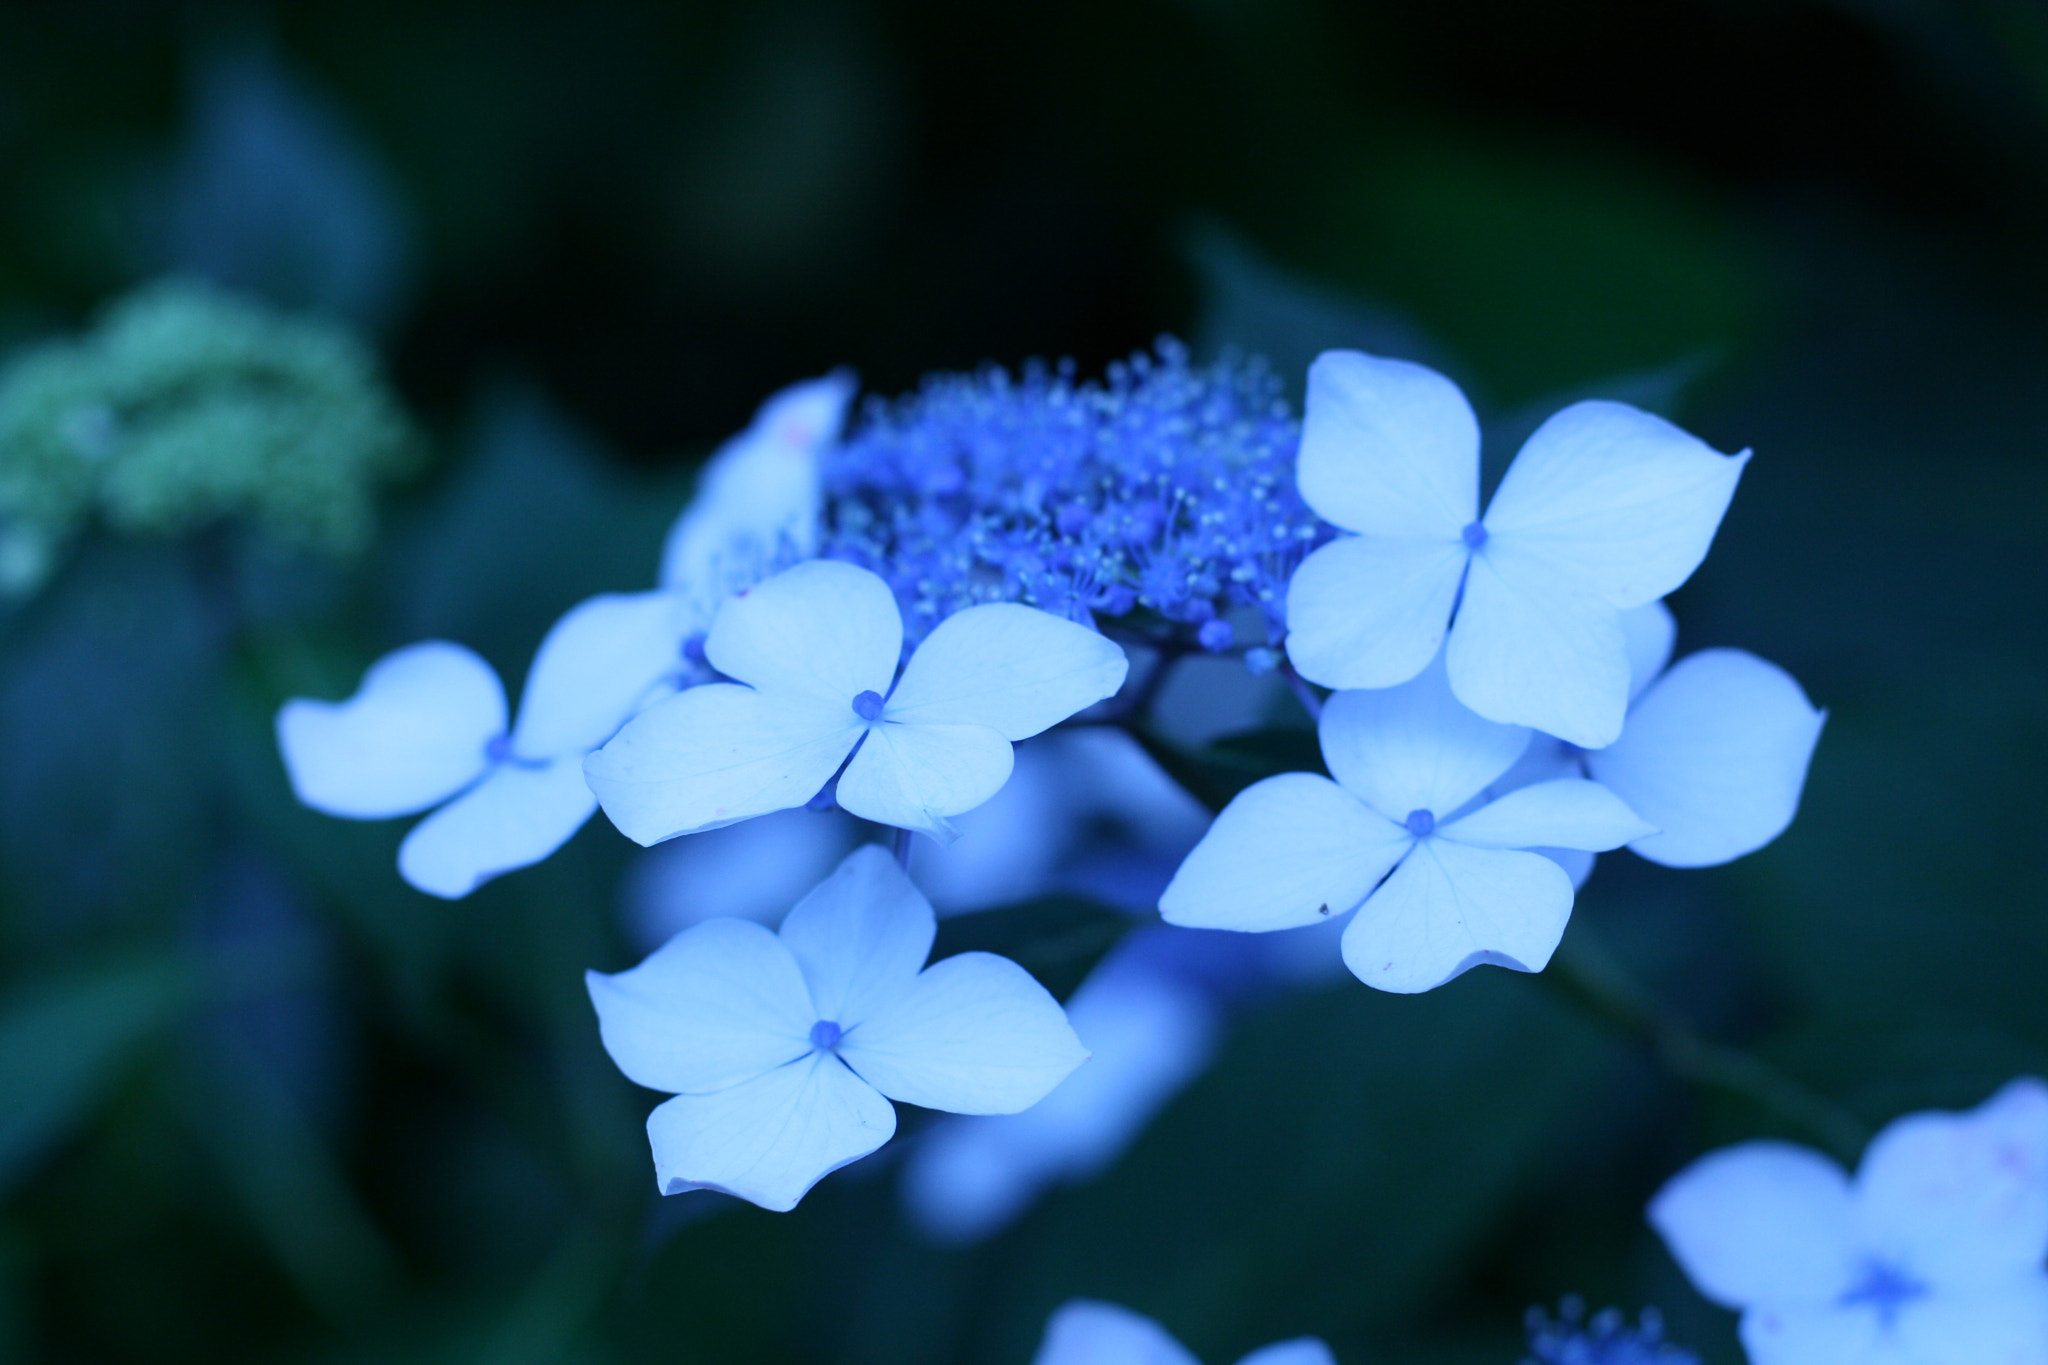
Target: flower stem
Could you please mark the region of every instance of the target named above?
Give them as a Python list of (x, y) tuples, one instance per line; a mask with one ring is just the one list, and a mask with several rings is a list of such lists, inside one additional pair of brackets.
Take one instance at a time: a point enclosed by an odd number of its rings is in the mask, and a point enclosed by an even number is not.
[(1313, 722), (1319, 722), (1324, 702), (1306, 680), (1301, 677), (1290, 660), (1281, 662), (1281, 671), (1297, 699)]
[(1572, 1002), (1619, 1031), (1647, 1044), (1667, 1071), (1687, 1083), (1747, 1100), (1796, 1128), (1851, 1167), (1871, 1136), (1868, 1126), (1839, 1104), (1751, 1052), (1710, 1040), (1649, 997), (1583, 922), (1575, 923), (1543, 977)]
[(898, 828), (895, 833), (894, 846), (895, 861), (900, 868), (907, 872), (909, 867), (911, 852), (912, 831), (906, 828)]

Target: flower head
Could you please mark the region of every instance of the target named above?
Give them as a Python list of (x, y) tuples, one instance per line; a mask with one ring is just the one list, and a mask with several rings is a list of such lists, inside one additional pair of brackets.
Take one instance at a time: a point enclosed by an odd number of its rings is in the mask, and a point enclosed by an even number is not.
[(1620, 403), (1583, 401), (1553, 415), (1526, 441), (1482, 517), (1478, 501), (1478, 421), (1455, 384), (1421, 365), (1332, 350), (1310, 368), (1299, 468), (1301, 494), (1322, 517), (1353, 533), (1316, 550), (1295, 573), (1287, 593), (1288, 653), (1303, 676), (1332, 688), (1385, 688), (1411, 679), (1444, 647), (1452, 689), (1463, 703), (1495, 722), (1532, 726), (1589, 749), (1605, 746), (1619, 736), (1627, 699), (1628, 667), (1619, 613), (1666, 596), (1703, 560), (1748, 456), (1724, 457), (1668, 422)]
[(838, 771), (837, 801), (856, 816), (946, 839), (953, 833), (947, 818), (978, 806), (1000, 789), (1012, 770), (1013, 745), (1117, 691), (1128, 667), (1121, 648), (1085, 627), (1015, 603), (992, 603), (958, 612), (931, 633), (897, 674), (903, 630), (895, 600), (880, 577), (849, 564), (819, 559), (798, 565), (724, 602), (703, 645), (707, 662), (735, 682), (690, 688), (642, 713), (586, 763), (589, 784), (620, 831), (644, 845), (807, 803)]
[[(1032, 1365), (1199, 1365), (1194, 1356), (1152, 1319), (1110, 1303), (1075, 1298), (1062, 1305), (1048, 1321), (1046, 1334)], [(1334, 1356), (1322, 1340), (1304, 1337), (1267, 1346), (1242, 1358), (1237, 1365), (1334, 1365)]]
[(2048, 1084), (2023, 1077), (1969, 1113), (1924, 1112), (1897, 1119), (1872, 1140), (1853, 1179), (1817, 1152), (1782, 1142), (1756, 1140), (1709, 1154), (1676, 1175), (1649, 1204), (1649, 1219), (1702, 1295), (1742, 1313), (1741, 1336), (1752, 1360), (1762, 1365), (1831, 1365), (1839, 1361), (1911, 1361), (1945, 1365), (2041, 1365), (2048, 1351)]
[(828, 461), (824, 554), (863, 565), (884, 576), (902, 605), (906, 639), (911, 645), (964, 606), (1013, 601), (1077, 620), (1146, 608), (1184, 626), (1209, 649), (1229, 647), (1228, 625), (1218, 619), (1236, 604), (1261, 609), (1275, 641), (1281, 632), (1284, 585), (1301, 558), (1326, 534), (1294, 489), (1292, 473), (1299, 431), (1274, 378), (1256, 361), (1192, 367), (1183, 346), (1164, 339), (1155, 352), (1111, 368), (1105, 383), (1075, 382), (1069, 369), (934, 376), (919, 392), (895, 403), (871, 402), (858, 429)]
[(1488, 802), (1484, 790), (1512, 766), (1530, 741), (1529, 730), (1485, 720), (1457, 703), (1437, 665), (1397, 688), (1334, 693), (1323, 710), (1319, 730), (1323, 756), (1336, 781), (1309, 773), (1286, 773), (1254, 784), (1235, 796), (1181, 867), (1159, 903), (1167, 921), (1192, 927), (1261, 931), (1299, 926), (1361, 907), (1342, 938), (1345, 963), (1368, 985), (1401, 993), (1428, 990), (1485, 961), (1532, 972), (1546, 965), (1570, 914), (1574, 890), (1568, 874), (1532, 848), (1610, 849), (1654, 831), (1599, 783), (1573, 777), (1535, 783)]
[(776, 1210), (790, 1210), (822, 1176), (879, 1148), (895, 1131), (893, 1100), (960, 1113), (1015, 1113), (1037, 1102), (1088, 1057), (1056, 1001), (1016, 963), (985, 953), (962, 953), (925, 967), (937, 926), (931, 907), (883, 849), (872, 843), (854, 851), (791, 911), (778, 934), (750, 921), (717, 918), (687, 929), (637, 967), (613, 976), (592, 972), (586, 977), (606, 1049), (630, 1080), (675, 1095), (649, 1115), (648, 1129), (663, 1194), (710, 1187)]

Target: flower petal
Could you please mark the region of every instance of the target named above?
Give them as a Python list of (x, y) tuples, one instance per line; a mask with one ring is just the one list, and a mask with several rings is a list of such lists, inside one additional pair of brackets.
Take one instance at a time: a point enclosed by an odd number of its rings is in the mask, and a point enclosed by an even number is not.
[(449, 899), (464, 897), (491, 877), (544, 860), (578, 831), (598, 806), (584, 779), (580, 754), (543, 765), (500, 764), (481, 782), (416, 825), (399, 847), (398, 866), (406, 881), (424, 892)]
[(1129, 664), (1122, 648), (1093, 630), (1043, 611), (1013, 603), (991, 603), (963, 609), (941, 622), (916, 649), (883, 713), (886, 719), (908, 724), (975, 725), (995, 730), (1011, 742), (1029, 738), (1121, 689)]
[(666, 591), (635, 594), (605, 594), (585, 600), (558, 620), (543, 640), (528, 675), (512, 740), (513, 752), (527, 759), (547, 759), (589, 752), (606, 742), (646, 701), (663, 678), (679, 669), (686, 623), (684, 602)]
[(1191, 927), (1255, 931), (1295, 928), (1348, 912), (1400, 860), (1413, 841), (1405, 829), (1377, 814), (1329, 779), (1306, 773), (1289, 773), (1262, 780), (1239, 793), (1216, 818), (1209, 831), (1184, 860), (1158, 903), (1167, 922)]
[(1623, 801), (1599, 783), (1579, 778), (1564, 778), (1521, 787), (1439, 830), (1443, 838), (1480, 847), (1515, 849), (1550, 847), (1594, 852), (1611, 850), (1654, 831), (1654, 827), (1641, 820)]
[(685, 591), (712, 608), (726, 595), (759, 580), (779, 558), (806, 559), (815, 554), (822, 493), (819, 454), (836, 440), (857, 385), (850, 373), (841, 372), (786, 387), (764, 402), (747, 428), (723, 444), (702, 467), (695, 496), (671, 528), (664, 545), (659, 583), (666, 589)]
[(814, 1053), (748, 1081), (714, 1093), (677, 1095), (651, 1112), (647, 1125), (656, 1165), (658, 1187), (665, 1195), (712, 1188), (774, 1211), (787, 1212), (825, 1175), (880, 1148), (896, 1131), (892, 1104), (828, 1053)]
[(934, 909), (884, 847), (870, 842), (849, 853), (832, 873), (799, 901), (783, 923), (780, 934), (801, 968), (818, 1018), (851, 1028), (909, 990), (929, 956), (936, 929)]
[(1613, 745), (1585, 756), (1590, 771), (1660, 831), (1631, 845), (1640, 855), (1668, 866), (1693, 867), (1723, 863), (1766, 845), (1789, 825), (1797, 809), (1811, 756), (1825, 720), (1788, 673), (1753, 655), (1733, 649), (1710, 649), (1690, 655), (1658, 679), (1631, 709), (1622, 735)]
[(1739, 1331), (1749, 1365), (1930, 1365), (1916, 1357), (1900, 1355), (1896, 1335), (1887, 1331), (1878, 1313), (1862, 1307), (1780, 1300), (1750, 1309), (1741, 1318)]
[(491, 667), (466, 647), (443, 641), (426, 641), (387, 654), (368, 669), (355, 695), (338, 703), (294, 697), (281, 708), (276, 719), (278, 742), (296, 796), (308, 806), (336, 816), (374, 820), (410, 813), (435, 805), (476, 780), (487, 767), (486, 745), (504, 732), (507, 717), (504, 691)]
[(892, 592), (879, 576), (853, 565), (827, 559), (800, 563), (722, 602), (704, 643), (706, 658), (719, 672), (762, 691), (810, 697), (851, 710), (856, 696), (867, 690), (886, 696), (894, 679), (902, 642), (901, 618)]
[(636, 967), (616, 974), (586, 972), (586, 983), (599, 1020), (603, 1045), (621, 1071), (636, 1084), (673, 1093), (710, 1093), (759, 1077), (814, 1051), (808, 1033), (818, 1018), (796, 960), (774, 933), (750, 921), (712, 918), (677, 935)]
[(1323, 352), (1310, 366), (1296, 478), (1302, 497), (1324, 519), (1344, 529), (1376, 536), (1415, 537), (1456, 542), (1464, 526), (1477, 519), (1480, 434), (1475, 414), (1456, 384), (1424, 366), (1343, 349)]
[(1510, 769), (1531, 742), (1528, 729), (1491, 722), (1461, 705), (1450, 692), (1440, 663), (1406, 684), (1381, 690), (1337, 692), (1326, 701), (1318, 729), (1324, 758), (1336, 780), (1386, 818), (1400, 823), (1417, 809), (1447, 817)]
[(1121, 1306), (1097, 1301), (1077, 1299), (1066, 1302), (1053, 1314), (1032, 1365), (1199, 1365), (1195, 1358), (1156, 1322)]
[(1527, 725), (1585, 748), (1605, 747), (1620, 734), (1628, 700), (1629, 662), (1619, 612), (1585, 591), (1547, 559), (1490, 541), (1471, 561), (1463, 598), (1446, 650), (1451, 687), (1460, 701), (1483, 716), (1501, 723)]
[(1630, 674), (1630, 696), (1633, 701), (1659, 676), (1669, 663), (1675, 641), (1676, 621), (1662, 599), (1623, 611), (1620, 617)]
[(2031, 1077), (2012, 1081), (1978, 1109), (1965, 1113), (1927, 1112), (1899, 1118), (1880, 1132), (1865, 1152), (1856, 1181), (1857, 1214), (1866, 1236), (1879, 1251), (1899, 1254), (1912, 1272), (1940, 1287), (1981, 1285), (2039, 1269), (2048, 1251), (2048, 1086)]
[(792, 694), (768, 694), (730, 683), (689, 688), (639, 714), (583, 763), (589, 785), (620, 832), (644, 845), (807, 803), (824, 786), (852, 748), (864, 727), (850, 707)]
[(1445, 635), (1468, 554), (1461, 542), (1371, 537), (1341, 537), (1311, 553), (1297, 568), (1287, 590), (1287, 655), (1302, 676), (1333, 689), (1390, 687), (1414, 677), (1436, 655)]
[(1636, 607), (1667, 595), (1683, 583), (1704, 558), (1750, 455), (1724, 456), (1665, 420), (1618, 402), (1591, 401), (1574, 404), (1555, 414), (1530, 436), (1506, 474), (1484, 517), (1491, 545), (1496, 541), (1553, 561), (1582, 587), (1616, 608)]
[(2048, 1279), (2037, 1270), (2016, 1279), (1972, 1290), (1939, 1292), (1908, 1304), (1899, 1314), (1894, 1329), (1898, 1343), (1898, 1359), (1917, 1365), (2048, 1365)]
[(848, 1030), (839, 1053), (860, 1076), (892, 1099), (956, 1113), (1005, 1115), (1026, 1109), (1045, 1096), (1088, 1057), (1058, 1003), (1029, 973), (1012, 961), (988, 953), (968, 952), (941, 960), (922, 972), (908, 990)]
[(1769, 1303), (1828, 1303), (1851, 1288), (1860, 1257), (1848, 1178), (1836, 1164), (1810, 1149), (1778, 1141), (1751, 1141), (1711, 1153), (1692, 1163), (1666, 1183), (1648, 1205), (1648, 1218), (1695, 1287), (1708, 1299), (1731, 1309)]
[(878, 823), (925, 832), (947, 843), (956, 835), (946, 818), (976, 808), (1002, 788), (1014, 765), (1013, 745), (996, 731), (977, 725), (908, 725), (885, 722), (870, 727), (864, 744), (840, 776), (836, 799), (845, 810)]
[(1385, 991), (1416, 993), (1439, 986), (1477, 965), (1489, 963), (1523, 971), (1539, 971), (1547, 964), (1568, 920), (1573, 898), (1570, 877), (1554, 862), (1534, 853), (1475, 848), (1438, 839), (1422, 840), (1380, 888), (1369, 897), (1343, 935), (1344, 962), (1364, 983)]
[(1259, 1349), (1241, 1358), (1237, 1365), (1336, 1365), (1335, 1358), (1329, 1346), (1319, 1338), (1304, 1337), (1273, 1344)]

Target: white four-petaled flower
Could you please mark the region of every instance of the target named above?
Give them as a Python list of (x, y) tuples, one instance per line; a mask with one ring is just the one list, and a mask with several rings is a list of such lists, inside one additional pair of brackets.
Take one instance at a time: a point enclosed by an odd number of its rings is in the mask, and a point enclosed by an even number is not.
[(723, 603), (703, 646), (708, 663), (734, 681), (690, 688), (642, 713), (585, 764), (590, 785), (621, 832), (645, 845), (809, 802), (845, 763), (836, 787), (839, 806), (865, 819), (950, 839), (952, 817), (986, 802), (1007, 781), (1014, 759), (1012, 746), (1119, 690), (1128, 666), (1123, 650), (1094, 631), (1037, 609), (1004, 602), (957, 611), (928, 635), (897, 676), (903, 629), (895, 597), (881, 577), (851, 564), (820, 560), (800, 564)]
[[(1200, 1365), (1194, 1356), (1154, 1320), (1117, 1305), (1078, 1298), (1065, 1303), (1053, 1314), (1033, 1365)], [(1305, 1337), (1268, 1345), (1241, 1358), (1237, 1365), (1334, 1365), (1334, 1356), (1321, 1339)]]
[(587, 975), (606, 1050), (630, 1080), (675, 1095), (652, 1112), (647, 1123), (662, 1192), (715, 1188), (777, 1211), (791, 1209), (822, 1176), (881, 1147), (895, 1131), (891, 1099), (963, 1114), (1015, 1113), (1037, 1102), (1088, 1057), (1057, 1003), (1028, 973), (1007, 959), (972, 951), (925, 966), (937, 926), (932, 908), (879, 845), (859, 848), (790, 912), (778, 934), (750, 921), (717, 918), (688, 929), (629, 972)]
[(1481, 793), (1517, 761), (1532, 732), (1483, 719), (1452, 697), (1439, 664), (1397, 688), (1332, 694), (1321, 716), (1319, 733), (1324, 759), (1336, 780), (1301, 772), (1270, 777), (1238, 793), (1181, 866), (1159, 903), (1167, 921), (1192, 927), (1261, 931), (1291, 928), (1360, 907), (1341, 942), (1345, 963), (1367, 985), (1398, 992), (1426, 991), (1485, 961), (1532, 972), (1543, 968), (1560, 938), (1574, 902), (1572, 880), (1555, 862), (1527, 849), (1556, 848), (1605, 851), (1654, 832), (1618, 798), (1596, 782), (1573, 778), (1533, 783), (1485, 803)]
[(1297, 475), (1301, 495), (1324, 520), (1353, 533), (1316, 550), (1296, 571), (1288, 591), (1288, 655), (1303, 676), (1334, 689), (1385, 688), (1417, 676), (1443, 646), (1452, 689), (1464, 704), (1492, 720), (1539, 729), (1586, 748), (1604, 747), (1621, 734), (1629, 677), (1619, 613), (1663, 597), (1685, 581), (1704, 558), (1748, 455), (1723, 456), (1663, 419), (1614, 402), (1579, 402), (1550, 417), (1525, 443), (1482, 517), (1478, 506), (1479, 428), (1469, 404), (1452, 382), (1423, 366), (1348, 351), (1322, 354), (1310, 368)]
[(1893, 1121), (1869, 1145), (1853, 1181), (1836, 1163), (1809, 1149), (1776, 1141), (1749, 1142), (1704, 1156), (1671, 1180), (1650, 1203), (1649, 1218), (1702, 1295), (1742, 1312), (1741, 1335), (1753, 1365), (2045, 1365), (2048, 1350), (2048, 1085), (2023, 1077), (1969, 1113), (1924, 1112)]

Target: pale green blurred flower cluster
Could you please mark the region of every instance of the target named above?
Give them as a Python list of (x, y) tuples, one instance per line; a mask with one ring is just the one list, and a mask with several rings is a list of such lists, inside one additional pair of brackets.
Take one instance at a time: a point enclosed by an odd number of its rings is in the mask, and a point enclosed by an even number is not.
[(342, 328), (314, 317), (285, 315), (260, 302), (188, 280), (151, 284), (116, 304), (88, 335), (27, 349), (0, 370), (0, 592), (17, 597), (33, 593), (54, 569), (63, 545), (95, 516), (112, 529), (133, 533), (182, 534), (230, 517), (246, 518), (282, 541), (339, 555), (363, 547), (373, 531), (373, 490), (411, 464), (419, 439), (370, 351)]

